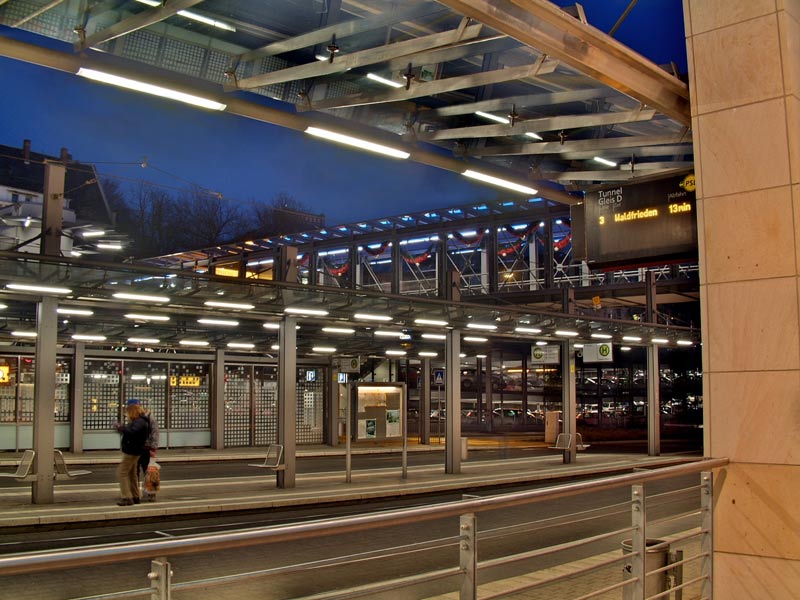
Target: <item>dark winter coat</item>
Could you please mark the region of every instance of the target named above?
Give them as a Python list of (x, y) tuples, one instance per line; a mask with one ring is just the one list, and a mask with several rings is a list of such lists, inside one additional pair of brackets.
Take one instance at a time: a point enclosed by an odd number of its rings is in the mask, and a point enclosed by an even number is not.
[(141, 416), (126, 424), (118, 426), (117, 429), (122, 435), (121, 442), (121, 451), (126, 454), (139, 456), (142, 454), (144, 447), (149, 435), (149, 425), (147, 419)]

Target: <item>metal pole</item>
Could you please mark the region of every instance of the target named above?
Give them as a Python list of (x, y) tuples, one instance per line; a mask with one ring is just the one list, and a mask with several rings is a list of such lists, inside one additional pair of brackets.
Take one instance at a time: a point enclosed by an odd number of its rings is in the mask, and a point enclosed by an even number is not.
[(351, 454), (351, 442), (352, 430), (351, 417), (353, 398), (354, 394), (357, 394), (357, 385), (348, 382), (347, 389), (346, 409), (345, 413), (346, 417), (346, 432), (345, 436), (346, 442), (346, 483), (351, 483), (352, 479), (351, 474), (352, 461)]
[(570, 464), (576, 461), (576, 438), (575, 434), (577, 429), (576, 416), (576, 381), (574, 347), (571, 341), (563, 341), (561, 345), (561, 359), (562, 381), (563, 433), (571, 435), (570, 449), (564, 451), (563, 464)]
[(646, 530), (646, 512), (644, 486), (639, 484), (632, 486), (632, 526), (634, 530), (632, 540), (632, 552), (631, 559), (632, 569), (631, 574), (634, 579), (631, 600), (645, 600), (645, 586)]
[(54, 462), (55, 422), (54, 416), (55, 406), (55, 387), (57, 328), (57, 299), (52, 297), (42, 297), (37, 304), (37, 334), (35, 350), (34, 402), (33, 445), (36, 452), (34, 463), (36, 478), (32, 484), (32, 504), (52, 504), (54, 500), (54, 482), (53, 478)]
[(713, 488), (713, 472), (704, 470), (701, 474), (701, 529), (704, 533), (701, 539), (701, 551), (703, 555), (701, 561), (701, 572), (702, 578), (700, 597), (713, 600), (713, 555), (714, 551), (713, 544), (713, 503), (714, 499)]
[(166, 557), (161, 557), (158, 559), (151, 561), (151, 570), (147, 575), (150, 582), (150, 587), (151, 591), (150, 596), (151, 600), (171, 600), (171, 578), (173, 574), (171, 566)]
[(454, 329), (447, 332), (446, 336), (445, 361), (446, 368), (445, 372), (446, 382), (445, 388), (446, 404), (446, 428), (445, 451), (446, 457), (445, 472), (449, 474), (456, 474), (461, 472), (461, 434), (460, 409), (461, 405), (460, 386), (460, 329)]
[(648, 456), (660, 456), (660, 381), (658, 347), (656, 344), (650, 344), (647, 348), (647, 408)]
[[(408, 474), (408, 459), (407, 428), (407, 405), (408, 383), (403, 384), (403, 393), (401, 399), (401, 421), (402, 443), (402, 478), (407, 480)], [(407, 367), (406, 372), (408, 379), (408, 369)]]
[(477, 521), (475, 513), (461, 515), (460, 520), (460, 567), (463, 572), (459, 597), (459, 600), (476, 600), (477, 596)]
[(276, 471), (277, 488), (294, 488), (296, 472), (296, 424), (297, 402), (296, 395), (297, 373), (296, 346), (296, 318), (285, 316), (280, 324), (279, 337), (278, 388), (278, 443), (284, 445), (284, 452), (285, 470)]

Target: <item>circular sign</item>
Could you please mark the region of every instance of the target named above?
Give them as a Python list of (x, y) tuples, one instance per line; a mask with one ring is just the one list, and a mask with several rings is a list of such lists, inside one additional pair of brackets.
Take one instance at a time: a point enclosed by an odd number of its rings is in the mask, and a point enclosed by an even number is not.
[(605, 357), (609, 356), (611, 350), (609, 345), (607, 344), (601, 344), (598, 349), (598, 352), (601, 356)]
[(544, 356), (544, 352), (540, 347), (539, 349), (538, 347), (533, 349), (533, 357), (538, 360), (538, 359), (542, 359)]

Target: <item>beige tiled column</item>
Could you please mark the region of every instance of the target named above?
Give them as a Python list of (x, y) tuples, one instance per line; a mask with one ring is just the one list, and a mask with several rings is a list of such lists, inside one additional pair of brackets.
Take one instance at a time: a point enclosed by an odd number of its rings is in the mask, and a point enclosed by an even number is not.
[(800, 591), (800, 0), (684, 0), (697, 182), (702, 305), (706, 456), (729, 457), (732, 464), (717, 475), (715, 494), (714, 597), (727, 600), (748, 599), (797, 600)]

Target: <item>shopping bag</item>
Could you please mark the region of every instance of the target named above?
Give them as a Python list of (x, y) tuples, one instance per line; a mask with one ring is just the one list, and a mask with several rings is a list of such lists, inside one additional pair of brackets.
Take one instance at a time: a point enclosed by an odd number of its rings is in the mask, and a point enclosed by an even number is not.
[(154, 460), (152, 460), (147, 469), (145, 475), (145, 491), (152, 493), (158, 491), (160, 488), (160, 465)]

